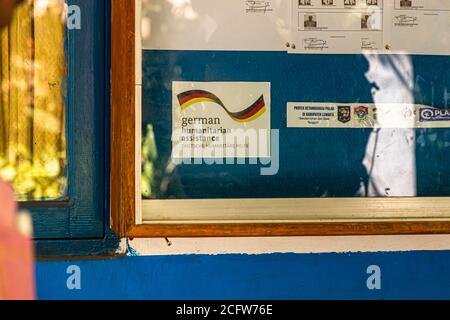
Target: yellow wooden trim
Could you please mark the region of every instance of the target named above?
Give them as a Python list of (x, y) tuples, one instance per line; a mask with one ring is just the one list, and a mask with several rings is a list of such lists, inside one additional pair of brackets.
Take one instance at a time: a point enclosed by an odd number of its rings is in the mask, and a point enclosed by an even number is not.
[(231, 223), (235, 222), (242, 223), (254, 222), (267, 223), (310, 222), (368, 222), (391, 221), (445, 221), (450, 220), (450, 198), (446, 197), (427, 198), (421, 197), (413, 197), (409, 198), (319, 198), (297, 199), (293, 198), (285, 199), (224, 199), (202, 200), (142, 200), (142, 215), (144, 223)]

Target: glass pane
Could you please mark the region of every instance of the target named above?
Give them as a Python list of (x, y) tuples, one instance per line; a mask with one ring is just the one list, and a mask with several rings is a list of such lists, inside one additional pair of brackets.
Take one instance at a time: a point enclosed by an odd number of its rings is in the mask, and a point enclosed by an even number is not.
[[(450, 120), (449, 97), (450, 42), (447, 33), (450, 16), (450, 4), (442, 1), (321, 0), (251, 1), (188, 0), (184, 1), (143, 0), (141, 13), (142, 77), (142, 191), (144, 199), (296, 198), (323, 197), (351, 197), (450, 196), (450, 168), (445, 163), (450, 157)], [(256, 120), (247, 122), (247, 129), (265, 126), (264, 117), (270, 118), (267, 126), (275, 135), (271, 136), (273, 174), (262, 174), (263, 161), (247, 156), (241, 164), (235, 156), (230, 163), (207, 150), (211, 133), (225, 142), (227, 129), (240, 128), (245, 113), (262, 93), (265, 98), (266, 113)], [(174, 159), (174, 134), (177, 129), (192, 143), (184, 162)], [(262, 87), (264, 83), (270, 83), (270, 93), (266, 94)]]
[(16, 11), (14, 17), (9, 26), (1, 32), (0, 53), (1, 86), (0, 97), (0, 177), (13, 185), (20, 201), (53, 200), (65, 198), (67, 188), (66, 171), (67, 157), (66, 159), (64, 84), (66, 74), (64, 44), (63, 3), (58, 0), (34, 0), (23, 2)]

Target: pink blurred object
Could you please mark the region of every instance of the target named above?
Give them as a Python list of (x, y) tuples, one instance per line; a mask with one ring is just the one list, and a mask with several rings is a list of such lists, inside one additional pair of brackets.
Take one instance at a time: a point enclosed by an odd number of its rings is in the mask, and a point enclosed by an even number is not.
[(0, 180), (0, 300), (30, 300), (35, 298), (34, 286), (33, 249), (31, 239), (27, 236), (20, 233), (16, 225), (16, 213), (17, 207), (14, 198), (14, 194), (12, 188)]
[(0, 180), (0, 206), (1, 210), (0, 215), (0, 227), (11, 228), (15, 228), (15, 218), (16, 204), (14, 200), (14, 194), (13, 190), (9, 185), (5, 183)]

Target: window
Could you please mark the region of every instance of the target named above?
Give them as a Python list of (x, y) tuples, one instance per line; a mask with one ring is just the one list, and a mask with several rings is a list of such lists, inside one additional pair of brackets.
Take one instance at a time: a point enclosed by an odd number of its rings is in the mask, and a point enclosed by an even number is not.
[[(113, 2), (112, 83), (112, 145), (116, 147), (111, 157), (112, 225), (119, 234), (132, 237), (159, 236), (219, 236), (450, 233), (448, 179), (449, 171), (443, 167), (450, 150), (445, 141), (450, 125), (448, 114), (448, 78), (444, 72), (449, 66), (450, 42), (439, 36), (432, 37), (432, 46), (416, 41), (415, 22), (403, 19), (410, 9), (403, 6), (383, 6), (384, 1), (329, 4), (316, 1), (314, 7), (297, 1), (267, 2), (257, 4), (253, 1), (118, 1)], [(245, 164), (239, 164), (233, 155), (234, 164), (226, 165), (224, 154), (203, 153), (199, 155), (191, 151), (209, 152), (211, 134), (224, 136), (228, 128), (251, 128), (276, 130), (279, 135), (270, 137), (271, 152), (279, 151), (279, 170), (273, 175), (258, 174), (261, 169), (248, 161), (253, 158), (267, 158), (267, 153), (245, 154)], [(179, 141), (188, 143), (191, 154), (176, 153)], [(391, 29), (381, 22), (393, 17), (400, 20)], [(442, 21), (448, 22), (447, 13), (442, 13)], [(430, 19), (428, 14), (421, 12), (422, 19)], [(445, 24), (438, 31), (444, 34)], [(258, 124), (247, 122), (256, 118)]]
[(63, 7), (58, 2), (50, 1), (45, 7), (35, 8), (35, 3), (24, 2), (20, 5), (10, 26), (1, 33), (0, 54), (1, 85), (0, 114), (0, 176), (5, 180), (12, 183), (20, 201), (53, 200), (64, 199), (67, 193), (65, 120), (64, 83), (66, 76), (64, 44), (64, 27), (62, 17)]
[[(82, 1), (34, 0), (23, 2), (17, 11), (11, 26), (1, 34), (1, 72), (2, 86), (0, 106), (0, 176), (13, 184), (22, 208), (31, 212), (34, 224), (34, 234), (39, 255), (96, 254), (114, 251), (117, 240), (106, 227), (108, 206), (106, 200), (108, 163), (106, 155), (108, 151), (108, 136), (104, 133), (108, 122), (107, 104), (108, 100), (109, 38), (109, 1)], [(65, 24), (64, 14), (79, 14), (81, 29), (71, 28)]]

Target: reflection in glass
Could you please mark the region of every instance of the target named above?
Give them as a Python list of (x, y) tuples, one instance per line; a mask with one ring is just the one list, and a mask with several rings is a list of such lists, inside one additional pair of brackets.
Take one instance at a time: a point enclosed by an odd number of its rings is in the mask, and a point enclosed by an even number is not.
[(1, 86), (0, 97), (0, 178), (12, 183), (19, 199), (23, 201), (61, 199), (66, 195), (66, 181), (65, 177), (66, 153), (64, 99), (62, 88), (65, 74), (63, 4), (58, 0), (35, 0), (24, 2), (18, 9), (9, 27), (1, 32), (0, 53)]
[(415, 113), (413, 90), (414, 86), (414, 72), (411, 57), (404, 55), (389, 55), (365, 54), (369, 66), (366, 77), (372, 87), (371, 91), (377, 111), (377, 126), (372, 132), (367, 143), (366, 151), (363, 163), (367, 170), (368, 182), (364, 195), (369, 196), (416, 196), (416, 173), (414, 117), (408, 116)]

